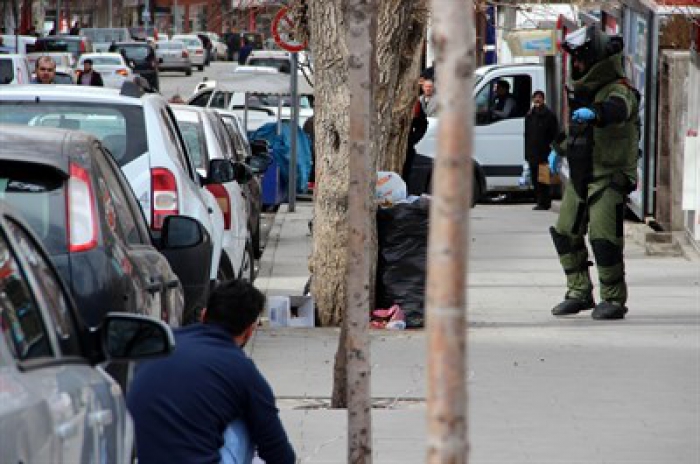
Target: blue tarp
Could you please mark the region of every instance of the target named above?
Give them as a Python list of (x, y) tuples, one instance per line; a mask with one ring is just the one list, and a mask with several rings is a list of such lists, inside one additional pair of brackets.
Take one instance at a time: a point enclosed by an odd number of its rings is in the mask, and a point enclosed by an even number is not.
[[(272, 150), (272, 154), (276, 162), (280, 169), (280, 183), (279, 187), (283, 192), (287, 192), (288, 188), (288, 181), (289, 177), (291, 124), (287, 121), (283, 121), (280, 135), (277, 134), (277, 123), (267, 123), (256, 130), (249, 133), (249, 140), (264, 139), (269, 143)], [(307, 191), (312, 162), (311, 148), (309, 139), (305, 132), (297, 126), (297, 192), (304, 193)]]

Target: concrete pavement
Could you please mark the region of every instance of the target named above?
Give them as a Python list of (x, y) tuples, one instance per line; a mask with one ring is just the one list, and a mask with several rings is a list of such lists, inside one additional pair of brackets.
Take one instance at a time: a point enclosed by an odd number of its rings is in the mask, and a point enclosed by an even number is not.
[[(630, 313), (625, 321), (593, 322), (589, 313), (565, 319), (552, 318), (549, 309), (563, 297), (564, 279), (547, 230), (556, 218), (555, 212), (533, 212), (530, 205), (479, 205), (472, 210), (468, 302), (468, 377), (470, 464), (523, 463), (592, 464), (700, 464), (700, 260), (695, 254), (688, 257), (650, 257), (645, 254), (643, 244), (630, 240), (626, 250)], [(277, 396), (282, 417), (301, 462), (346, 463), (346, 411), (327, 409), (332, 383), (333, 358), (337, 347), (338, 329), (261, 328), (249, 348), (252, 357), (269, 380)], [(426, 461), (426, 339), (424, 330), (397, 331), (372, 331), (373, 450), (375, 463), (418, 463)], [(300, 295), (308, 277), (307, 259), (311, 246), (307, 223), (313, 213), (310, 204), (298, 203), (295, 214), (280, 210), (271, 231), (256, 284), (269, 295)], [(633, 238), (640, 226), (628, 224), (625, 231)]]

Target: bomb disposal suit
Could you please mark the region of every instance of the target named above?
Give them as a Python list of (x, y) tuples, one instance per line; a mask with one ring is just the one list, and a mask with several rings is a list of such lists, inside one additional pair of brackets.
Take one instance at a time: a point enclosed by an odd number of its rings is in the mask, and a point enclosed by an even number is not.
[[(623, 255), (623, 218), (627, 196), (636, 186), (639, 133), (639, 94), (628, 82), (623, 71), (622, 39), (609, 37), (591, 25), (568, 34), (562, 47), (570, 54), (574, 95), (569, 96), (571, 115), (568, 133), (559, 135), (548, 158), (552, 173), (558, 172), (559, 156), (566, 156), (570, 170), (570, 181), (565, 190), (557, 223), (550, 231), (566, 277), (568, 289), (564, 300), (551, 311), (556, 316), (563, 316), (594, 308), (593, 319), (622, 319), (627, 311), (625, 304), (627, 299)], [(593, 286), (590, 278), (588, 250), (584, 239), (587, 232), (600, 279), (600, 303), (595, 305), (593, 297)]]

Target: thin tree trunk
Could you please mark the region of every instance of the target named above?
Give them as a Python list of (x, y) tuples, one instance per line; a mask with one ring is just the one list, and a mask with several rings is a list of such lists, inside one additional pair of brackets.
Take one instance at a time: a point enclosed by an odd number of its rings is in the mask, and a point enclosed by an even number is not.
[(373, 207), (375, 172), (372, 152), (372, 129), (374, 125), (374, 99), (375, 49), (377, 12), (375, 0), (347, 0), (345, 17), (347, 18), (346, 38), (349, 54), (347, 58), (349, 98), (349, 192), (348, 223), (349, 227), (348, 260), (346, 279), (347, 311), (342, 325), (346, 333), (345, 342), (345, 352), (347, 359), (348, 463), (359, 464), (372, 463), (372, 454), (369, 327), (370, 297), (370, 238), (372, 234), (369, 218), (374, 211)]
[(461, 2), (450, 0), (433, 0), (433, 36), (436, 47), (437, 74), (440, 78), (439, 102), (441, 107), (437, 157), (435, 163), (433, 200), (431, 204), (427, 289), (428, 373), (428, 463), (467, 463), (468, 455), (466, 396), (466, 288), (468, 223), (472, 176), (472, 130), (473, 106), (470, 93), (474, 66), (474, 37), (472, 29), (473, 2), (469, 0)]

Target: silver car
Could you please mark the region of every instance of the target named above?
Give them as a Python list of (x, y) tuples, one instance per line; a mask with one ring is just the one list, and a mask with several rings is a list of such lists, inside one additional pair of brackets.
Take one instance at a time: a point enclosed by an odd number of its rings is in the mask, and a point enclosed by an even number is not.
[(160, 71), (172, 71), (172, 70), (184, 72), (186, 76), (192, 75), (192, 63), (190, 57), (190, 52), (183, 42), (174, 40), (173, 41), (159, 42), (156, 43), (156, 55), (159, 60), (159, 67)]
[[(133, 427), (120, 389), (98, 364), (105, 360), (132, 360), (167, 355), (174, 347), (172, 332), (163, 322), (140, 315), (117, 313), (108, 313), (99, 329), (93, 332), (81, 325), (72, 301), (42, 247), (22, 221), (0, 201), (0, 463), (126, 463), (130, 461), (133, 444)], [(23, 188), (5, 184), (2, 188)]]

